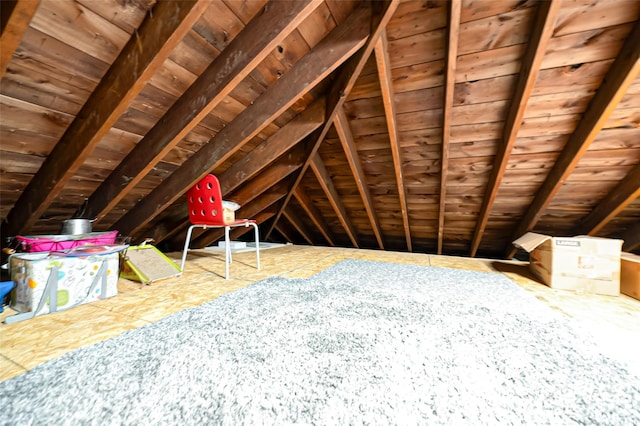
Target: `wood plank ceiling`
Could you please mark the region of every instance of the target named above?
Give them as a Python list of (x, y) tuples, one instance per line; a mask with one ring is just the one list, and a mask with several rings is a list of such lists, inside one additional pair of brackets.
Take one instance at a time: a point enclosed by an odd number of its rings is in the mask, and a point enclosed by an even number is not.
[[(167, 251), (182, 247), (188, 222), (184, 193), (204, 175), (212, 172), (221, 179), (224, 197), (243, 205), (237, 216), (257, 218), (264, 240), (308, 244), (493, 257), (514, 256), (513, 239), (530, 230), (556, 235), (585, 234), (625, 239), (625, 250), (640, 252), (640, 0), (445, 0), (367, 2), (336, 0), (193, 0), (171, 1), (139, 0), (3, 0), (0, 78), (0, 207), (3, 247), (16, 235), (58, 233), (63, 220), (73, 217), (95, 217), (94, 230), (116, 229), (136, 242), (149, 237)], [(195, 245), (207, 246), (223, 236), (217, 229), (195, 233)]]

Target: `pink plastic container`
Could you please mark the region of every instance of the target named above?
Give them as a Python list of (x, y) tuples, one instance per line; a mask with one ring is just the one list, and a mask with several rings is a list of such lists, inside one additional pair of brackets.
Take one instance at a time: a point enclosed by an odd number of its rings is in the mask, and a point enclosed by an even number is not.
[(31, 252), (56, 251), (71, 249), (79, 246), (88, 245), (95, 245), (114, 244), (119, 231), (109, 231), (105, 232), (93, 232), (84, 234), (72, 235), (52, 235), (30, 236), (16, 236), (17, 241), (20, 243), (22, 252)]

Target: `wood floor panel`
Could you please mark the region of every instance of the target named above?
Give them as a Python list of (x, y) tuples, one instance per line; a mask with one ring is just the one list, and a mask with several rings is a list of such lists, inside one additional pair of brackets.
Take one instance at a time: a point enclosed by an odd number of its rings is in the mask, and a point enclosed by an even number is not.
[[(123, 279), (119, 281), (119, 294), (112, 298), (84, 305), (61, 312), (37, 317), (15, 324), (0, 324), (0, 381), (16, 376), (38, 365), (75, 349), (117, 336), (123, 332), (151, 323), (181, 310), (196, 306), (269, 277), (307, 278), (345, 259), (356, 259), (463, 269), (474, 271), (502, 273), (553, 309), (574, 320), (587, 329), (610, 350), (631, 355), (640, 353), (640, 301), (622, 295), (618, 297), (603, 296), (551, 289), (537, 281), (528, 271), (526, 263), (413, 253), (331, 247), (286, 245), (261, 251), (261, 270), (255, 269), (255, 252), (248, 251), (234, 254), (230, 270), (231, 280), (224, 280), (224, 258), (222, 252), (211, 250), (190, 250), (183, 276), (143, 285)], [(0, 316), (0, 321), (16, 312), (8, 308)], [(181, 253), (168, 253), (169, 257), (179, 263)]]

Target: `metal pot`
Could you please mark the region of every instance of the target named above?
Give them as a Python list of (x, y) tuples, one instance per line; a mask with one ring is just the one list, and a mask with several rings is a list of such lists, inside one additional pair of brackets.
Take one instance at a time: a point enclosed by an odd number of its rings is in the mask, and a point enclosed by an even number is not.
[(90, 233), (92, 230), (92, 223), (95, 219), (94, 220), (88, 219), (83, 219), (77, 218), (63, 221), (63, 225), (62, 229), (61, 234), (68, 235), (73, 235)]

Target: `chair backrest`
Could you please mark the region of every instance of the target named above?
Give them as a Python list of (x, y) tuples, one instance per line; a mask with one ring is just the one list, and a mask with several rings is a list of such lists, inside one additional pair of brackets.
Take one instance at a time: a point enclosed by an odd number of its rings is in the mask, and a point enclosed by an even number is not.
[(192, 224), (203, 225), (213, 225), (217, 226), (224, 225), (224, 215), (220, 185), (216, 176), (209, 174), (187, 191), (187, 200), (189, 211), (189, 219)]

